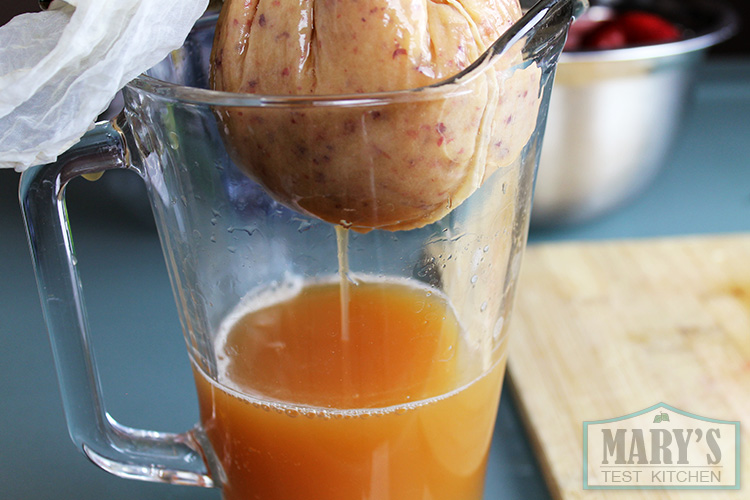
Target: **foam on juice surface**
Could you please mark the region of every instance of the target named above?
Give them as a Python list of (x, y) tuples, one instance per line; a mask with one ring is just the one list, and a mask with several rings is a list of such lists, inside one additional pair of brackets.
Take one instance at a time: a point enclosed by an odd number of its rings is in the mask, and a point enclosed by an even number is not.
[(221, 383), (208, 376), (203, 369), (194, 364), (194, 369), (205, 382), (241, 401), (264, 411), (271, 411), (291, 417), (303, 416), (309, 418), (333, 419), (378, 417), (391, 414), (396, 415), (402, 415), (409, 411), (438, 402), (456, 395), (497, 371), (500, 366), (504, 366), (506, 360), (504, 355), (492, 365), (489, 370), (464, 385), (446, 393), (423, 400), (380, 408), (363, 408), (349, 409), (327, 408), (305, 405), (295, 404), (271, 399), (260, 394), (252, 394), (242, 390), (225, 377), (222, 377)]
[[(478, 378), (494, 369), (497, 361), (483, 370), (476, 368), (482, 364), (473, 362), (487, 355), (474, 352), (476, 348), (465, 342), (463, 328), (447, 298), (440, 290), (412, 279), (397, 277), (382, 277), (371, 275), (351, 274), (352, 281), (347, 280), (352, 294), (364, 288), (370, 287), (386, 293), (397, 291), (416, 301), (415, 308), (432, 307), (434, 311), (417, 311), (423, 315), (417, 319), (441, 323), (434, 335), (443, 337), (443, 357), (450, 356), (452, 365), (440, 384), (439, 395), (424, 399), (430, 402), (434, 397), (441, 398), (461, 390)], [(304, 280), (300, 276), (288, 274), (283, 281), (265, 289), (250, 294), (241, 301), (222, 323), (214, 340), (217, 365), (218, 383), (235, 396), (291, 408), (305, 408), (316, 413), (315, 404), (300, 404), (296, 401), (292, 402), (267, 394), (249, 384), (239, 384), (229, 375), (233, 354), (227, 345), (232, 331), (242, 319), (299, 299), (304, 292), (323, 287), (340, 287), (340, 275), (331, 275), (312, 280)], [(340, 411), (346, 414), (371, 411), (366, 409), (338, 408), (322, 408), (323, 412)], [(377, 405), (382, 408), (401, 406), (409, 408), (425, 403), (409, 399), (402, 405)], [(349, 345), (342, 329), (330, 334), (340, 336), (342, 345)], [(496, 360), (504, 361), (505, 353), (497, 353)], [(415, 342), (397, 338), (397, 342)], [(413, 332), (399, 332), (405, 337)], [(352, 356), (346, 353), (338, 353), (342, 356)], [(426, 348), (435, 348), (432, 343)], [(340, 303), (330, 305), (339, 307)]]

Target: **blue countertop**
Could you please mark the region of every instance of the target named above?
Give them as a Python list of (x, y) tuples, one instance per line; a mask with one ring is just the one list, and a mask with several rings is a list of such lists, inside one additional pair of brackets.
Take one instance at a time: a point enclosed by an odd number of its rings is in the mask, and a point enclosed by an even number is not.
[[(69, 190), (69, 211), (108, 412), (126, 425), (170, 431), (184, 431), (197, 420), (197, 406), (189, 366), (161, 251), (153, 224), (100, 193), (97, 184), (77, 179)], [(129, 481), (109, 475), (89, 463), (68, 438), (56, 378), (16, 196), (18, 174), (2, 170), (0, 178), (0, 381), (0, 490), (4, 499), (111, 499), (219, 499), (218, 491)], [(587, 223), (554, 229), (531, 230), (530, 245), (545, 241), (615, 239), (750, 231), (750, 59), (712, 60), (701, 66), (695, 90), (679, 139), (663, 169), (645, 191), (621, 207)], [(550, 499), (509, 393), (503, 395), (488, 470), (486, 499), (545, 500)]]

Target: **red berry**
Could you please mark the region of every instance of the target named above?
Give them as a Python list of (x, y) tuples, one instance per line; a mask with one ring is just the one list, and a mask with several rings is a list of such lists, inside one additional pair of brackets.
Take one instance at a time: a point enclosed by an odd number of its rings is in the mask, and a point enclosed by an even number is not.
[(600, 24), (600, 21), (593, 21), (583, 16), (574, 22), (570, 27), (564, 48), (565, 51), (573, 51), (581, 49), (586, 47), (582, 47), (582, 40), (586, 35)]
[(628, 45), (642, 45), (669, 42), (679, 40), (682, 36), (678, 28), (673, 24), (658, 15), (641, 11), (632, 11), (622, 14), (617, 21), (624, 31), (627, 37)]
[(599, 23), (597, 27), (582, 37), (580, 46), (585, 49), (616, 49), (626, 47), (628, 44), (626, 33), (617, 21), (607, 21)]

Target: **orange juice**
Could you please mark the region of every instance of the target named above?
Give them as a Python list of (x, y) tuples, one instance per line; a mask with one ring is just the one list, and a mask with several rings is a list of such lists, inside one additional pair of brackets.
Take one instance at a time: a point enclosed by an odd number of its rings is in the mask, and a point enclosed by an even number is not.
[(217, 339), (218, 382), (211, 380), (199, 366), (195, 368), (202, 424), (223, 469), (224, 496), (227, 500), (250, 499), (273, 500), (319, 499), (324, 500), (478, 500), (482, 497), (484, 474), (505, 364), (499, 361), (483, 370), (444, 297), (428, 289), (396, 281), (370, 281), (349, 287), (348, 336), (343, 338), (339, 283), (308, 284), (290, 296), (235, 316), (237, 320)]

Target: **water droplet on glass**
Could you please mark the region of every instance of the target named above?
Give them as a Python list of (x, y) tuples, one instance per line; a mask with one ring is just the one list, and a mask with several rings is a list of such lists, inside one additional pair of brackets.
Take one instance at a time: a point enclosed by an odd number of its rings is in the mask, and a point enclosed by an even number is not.
[(484, 312), (487, 308), (488, 307), (488, 303), (486, 301), (482, 303), (480, 307), (480, 312)]
[(168, 135), (168, 140), (171, 147), (175, 150), (179, 148), (179, 138), (177, 134), (173, 131), (170, 131)]
[(487, 245), (483, 248), (483, 252), (486, 253), (489, 251), (490, 247), (491, 246)]
[(256, 230), (257, 232), (257, 227), (254, 225), (250, 225), (248, 226), (240, 227), (236, 227), (232, 226), (228, 227), (227, 230), (230, 234), (232, 234), (237, 231), (243, 232), (247, 234), (249, 236), (253, 236)]
[(231, 253), (236, 253), (236, 247), (232, 246), (230, 246), (226, 249)]
[(470, 281), (472, 284), (476, 284), (478, 280), (478, 276), (477, 275), (473, 275), (470, 280)]

